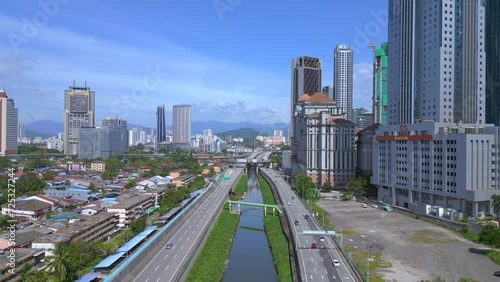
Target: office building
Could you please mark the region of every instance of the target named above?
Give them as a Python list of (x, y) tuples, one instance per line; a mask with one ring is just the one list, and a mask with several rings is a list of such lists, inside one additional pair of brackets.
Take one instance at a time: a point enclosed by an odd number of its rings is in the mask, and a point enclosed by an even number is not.
[(334, 99), (343, 114), (342, 118), (348, 120), (353, 121), (352, 117), (353, 99), (353, 51), (352, 47), (348, 47), (345, 45), (337, 45), (334, 52), (334, 77), (333, 77), (335, 92), (335, 97)]
[(191, 105), (173, 105), (173, 144), (186, 144), (190, 145), (191, 141)]
[(387, 96), (387, 78), (388, 56), (387, 57), (388, 49), (388, 43), (382, 43), (380, 48), (375, 50), (374, 58), (373, 73), (373, 107), (374, 123), (379, 123), (385, 125), (387, 124), (387, 107), (388, 103)]
[(128, 151), (128, 140), (127, 121), (117, 118), (108, 118), (103, 120), (101, 127), (82, 127), (80, 131), (80, 146), (79, 157), (83, 159), (95, 159), (100, 158), (105, 159), (111, 156), (118, 156)]
[[(302, 56), (294, 59), (292, 59), (291, 72), (291, 106), (290, 110), (291, 116), (291, 120), (293, 120), (293, 116), (298, 100), (302, 95), (307, 94), (311, 96), (317, 93), (321, 92), (322, 72), (322, 63), (320, 59), (306, 56)], [(290, 127), (290, 138), (293, 138), (294, 129), (294, 125), (292, 121)]]
[(486, 66), (486, 123), (500, 126), (500, 1), (487, 1), (486, 4), (485, 41), (485, 47), (487, 61)]
[(366, 112), (361, 114), (360, 113), (357, 117), (356, 122), (356, 127), (362, 129), (371, 126), (373, 123), (374, 125), (374, 115), (371, 113)]
[(322, 93), (328, 97), (332, 99), (334, 99), (334, 89), (330, 86), (326, 86), (322, 88)]
[(18, 146), (18, 110), (15, 106), (13, 98), (9, 98), (4, 90), (0, 89), (0, 155), (2, 156), (13, 155), (17, 154)]
[(85, 85), (84, 87), (70, 86), (70, 90), (65, 90), (64, 128), (64, 154), (69, 155), (77, 155), (79, 151), (79, 146), (80, 128), (85, 127), (94, 127), (95, 119), (95, 92), (90, 90), (85, 81)]
[(356, 154), (357, 159), (356, 166), (356, 176), (372, 176), (372, 155), (373, 139), (375, 138), (376, 130), (382, 125), (378, 123), (375, 123), (357, 132), (356, 149), (357, 153)]
[(486, 59), (484, 47), (485, 25), (485, 1), (481, 0), (460, 1), (456, 0), (443, 1), (389, 0), (389, 22), (388, 87), (388, 124), (408, 124), (420, 120), (432, 120), (441, 122), (485, 123), (485, 93)]
[(295, 131), (293, 141), (291, 163), (292, 161), (292, 174), (301, 171), (305, 173), (312, 178), (313, 182), (317, 183), (318, 187), (328, 181), (331, 183), (334, 188), (345, 188), (347, 182), (355, 179), (355, 124), (349, 121), (342, 119), (342, 113), (340, 108), (336, 106), (335, 102), (330, 98), (321, 93), (317, 93), (312, 96), (304, 95), (299, 100), (295, 114), (294, 112)]
[(165, 111), (165, 107), (166, 106), (162, 105), (157, 107), (156, 116), (157, 116), (156, 125), (157, 125), (156, 132), (156, 143), (160, 143), (165, 142), (166, 136), (166, 130)]
[(370, 112), (366, 109), (362, 107), (361, 108), (357, 108), (352, 110), (352, 114), (351, 117), (353, 122), (357, 124), (358, 118), (360, 116), (364, 114), (366, 114)]
[(26, 137), (26, 128), (24, 124), (19, 124), (18, 129), (18, 143), (21, 143), (21, 140)]
[(444, 210), (448, 209), (453, 210), (466, 216), (478, 217), (485, 214), (491, 214), (491, 196), (500, 193), (500, 163), (498, 158), (499, 138), (499, 128), (489, 124), (441, 123), (423, 121), (415, 124), (381, 126), (377, 129), (372, 150), (372, 172), (371, 183), (378, 187), (378, 199), (390, 204), (413, 208), (423, 205), (436, 206)]

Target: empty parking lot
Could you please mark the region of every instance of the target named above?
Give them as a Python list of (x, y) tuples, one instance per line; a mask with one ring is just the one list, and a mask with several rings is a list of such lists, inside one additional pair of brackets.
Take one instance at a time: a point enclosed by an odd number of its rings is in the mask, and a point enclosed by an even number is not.
[(370, 279), (375, 275), (388, 281), (419, 281), (423, 279), (443, 278), (447, 281), (457, 281), (461, 278), (471, 278), (483, 282), (500, 281), (500, 278), (493, 276), (494, 271), (500, 271), (500, 266), (491, 261), (488, 257), (470, 251), (479, 248), (484, 248), (484, 246), (467, 241), (449, 230), (405, 215), (392, 212), (388, 212), (368, 206), (368, 208), (362, 208), (360, 203), (334, 200), (322, 200), (317, 204), (329, 213), (327, 217), (336, 230), (346, 230), (344, 242), (345, 247), (353, 251), (354, 257), (359, 257), (362, 261), (369, 253), (372, 261)]

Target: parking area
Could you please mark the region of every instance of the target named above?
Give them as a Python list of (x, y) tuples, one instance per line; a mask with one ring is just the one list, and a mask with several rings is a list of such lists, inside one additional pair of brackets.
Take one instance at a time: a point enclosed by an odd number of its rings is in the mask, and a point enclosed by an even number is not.
[(353, 252), (354, 258), (358, 257), (365, 261), (365, 257), (369, 255), (372, 262), (370, 269), (370, 278), (378, 277), (388, 281), (418, 281), (425, 279), (443, 278), (447, 281), (457, 281), (461, 278), (471, 278), (477, 281), (489, 282), (494, 281), (500, 281), (499, 277), (492, 276), (494, 272), (500, 270), (500, 265), (496, 264), (484, 255), (473, 253), (477, 249), (486, 247), (466, 240), (449, 230), (418, 219), (394, 212), (389, 212), (373, 207), (369, 203), (365, 209), (359, 202), (342, 201), (334, 199), (320, 200), (317, 204), (328, 212), (327, 218), (336, 231), (345, 231), (344, 246)]

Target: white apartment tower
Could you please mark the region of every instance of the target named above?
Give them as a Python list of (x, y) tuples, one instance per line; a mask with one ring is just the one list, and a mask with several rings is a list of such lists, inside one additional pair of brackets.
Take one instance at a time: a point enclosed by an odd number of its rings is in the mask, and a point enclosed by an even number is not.
[(333, 79), (334, 83), (335, 98), (334, 99), (341, 110), (343, 114), (342, 118), (347, 120), (352, 121), (353, 95), (353, 51), (352, 47), (348, 47), (345, 45), (337, 45), (334, 52), (334, 75)]
[(485, 48), (484, 44), (485, 28), (485, 0), (431, 0), (427, 1), (407, 0), (389, 0), (389, 40), (388, 69), (388, 124), (405, 124), (412, 123), (416, 120), (431, 120), (441, 122), (485, 123)]
[(174, 105), (173, 108), (173, 144), (191, 144), (191, 105)]

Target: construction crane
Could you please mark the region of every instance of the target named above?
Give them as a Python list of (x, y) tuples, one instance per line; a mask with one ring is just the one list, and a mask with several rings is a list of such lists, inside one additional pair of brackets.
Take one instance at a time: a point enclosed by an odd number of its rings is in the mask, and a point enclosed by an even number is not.
[(370, 47), (371, 47), (373, 51), (373, 52), (375, 56), (376, 47), (372, 41), (370, 39), (369, 46)]

